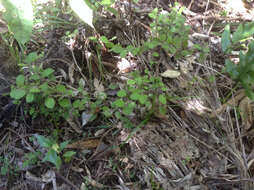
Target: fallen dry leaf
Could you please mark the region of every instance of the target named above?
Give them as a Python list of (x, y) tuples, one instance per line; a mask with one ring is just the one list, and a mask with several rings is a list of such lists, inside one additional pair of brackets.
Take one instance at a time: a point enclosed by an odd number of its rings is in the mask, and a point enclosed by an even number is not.
[(104, 87), (102, 83), (101, 84), (97, 78), (95, 78), (94, 81), (94, 86), (97, 93), (104, 92)]
[(68, 71), (69, 78), (71, 83), (74, 84), (75, 81), (74, 76), (74, 72), (75, 68), (73, 63), (69, 68)]
[(245, 127), (245, 130), (247, 130), (251, 127), (253, 119), (253, 114), (252, 114), (253, 112), (251, 104), (252, 102), (250, 98), (246, 96), (247, 97), (245, 97), (240, 101), (239, 106), (240, 115), (243, 123)]
[(163, 76), (161, 77), (170, 78), (176, 78), (180, 76), (180, 72), (175, 70), (167, 70), (159, 75)]

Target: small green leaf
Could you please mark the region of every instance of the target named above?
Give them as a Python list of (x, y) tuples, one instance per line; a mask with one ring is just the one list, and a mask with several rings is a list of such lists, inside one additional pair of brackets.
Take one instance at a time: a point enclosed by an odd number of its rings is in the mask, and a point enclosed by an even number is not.
[(132, 102), (130, 103), (126, 106), (123, 108), (123, 114), (127, 115), (131, 115), (129, 114), (133, 113), (133, 111), (136, 106), (135, 102)]
[(16, 77), (16, 82), (17, 86), (21, 87), (22, 86), (24, 85), (25, 79), (24, 75), (18, 75), (17, 79)]
[(156, 19), (158, 11), (158, 8), (155, 8), (155, 10), (154, 8), (152, 12), (148, 14), (149, 17), (153, 19)]
[(60, 151), (62, 151), (69, 143), (69, 141), (65, 141), (61, 143), (60, 146)]
[(111, 90), (115, 90), (118, 86), (115, 84), (110, 84), (109, 87)]
[(131, 94), (130, 99), (133, 100), (138, 100), (140, 98), (140, 94), (136, 92), (135, 92)]
[(126, 50), (124, 50), (120, 52), (120, 56), (121, 58), (125, 58), (128, 53), (128, 51)]
[(147, 43), (148, 47), (151, 49), (152, 49), (158, 46), (159, 44), (160, 46), (160, 42), (156, 39), (153, 39), (153, 40)]
[(30, 64), (33, 62), (34, 62), (39, 58), (42, 56), (38, 56), (36, 52), (32, 52), (30, 53), (26, 56), (26, 57), (24, 61), (25, 63)]
[(106, 38), (108, 37), (102, 36), (101, 35), (100, 40), (104, 43), (109, 43), (109, 40)]
[(45, 106), (48, 108), (53, 109), (55, 105), (55, 100), (53, 98), (49, 97), (47, 98), (46, 98), (45, 102)]
[(30, 76), (29, 79), (31, 80), (35, 80), (36, 81), (40, 79), (40, 76), (38, 74), (34, 74)]
[(33, 107), (32, 106), (29, 110), (29, 114), (32, 115), (35, 113), (35, 108)]
[(117, 99), (117, 100), (113, 102), (113, 105), (116, 107), (120, 107), (118, 108), (124, 107), (124, 103), (125, 104), (123, 100), (121, 99)]
[(124, 51), (124, 48), (119, 44), (114, 45), (111, 49), (111, 51), (113, 51), (115, 53), (119, 54)]
[(40, 145), (41, 146), (46, 148), (50, 148), (52, 146), (53, 142), (49, 139), (43, 136), (36, 134), (35, 136), (37, 140)]
[(47, 153), (44, 159), (43, 158), (43, 162), (48, 161), (54, 164), (59, 171), (61, 164), (61, 158), (58, 156), (56, 151), (52, 149), (50, 149)]
[(112, 0), (102, 0), (100, 4), (106, 6), (110, 6), (114, 3), (110, 1)]
[(117, 119), (122, 119), (122, 116), (120, 112), (118, 111), (117, 111), (113, 114), (115, 115)]
[(221, 42), (221, 44), (223, 52), (226, 52), (231, 45), (231, 38), (230, 34), (231, 36), (230, 31), (230, 26), (229, 24), (227, 25), (226, 26), (222, 35)]
[(30, 93), (40, 93), (40, 89), (37, 87), (31, 87), (29, 90)]
[(145, 104), (148, 98), (148, 96), (146, 95), (140, 95), (138, 101), (139, 99), (140, 104)]
[(29, 103), (33, 102), (34, 100), (34, 94), (30, 93), (29, 92), (26, 96), (26, 102)]
[(128, 81), (127, 79), (127, 84), (130, 85), (134, 85), (136, 83), (135, 80), (133, 80), (129, 79)]
[(69, 162), (71, 159), (76, 153), (77, 152), (72, 151), (68, 151), (63, 154), (63, 155), (65, 162)]
[(71, 106), (71, 103), (69, 99), (68, 98), (64, 98), (58, 101), (58, 102), (61, 107), (66, 108)]
[(75, 100), (72, 105), (74, 109), (75, 108), (79, 108), (79, 107), (81, 103), (81, 101), (79, 100)]
[(247, 38), (252, 36), (254, 33), (254, 22), (247, 22), (243, 24), (240, 24), (237, 29), (233, 34), (232, 39), (233, 44), (235, 44), (240, 41), (243, 40), (247, 39)]
[(127, 94), (125, 90), (121, 90), (117, 92), (117, 96), (120, 97), (125, 97)]
[(103, 115), (104, 113), (105, 117), (109, 117), (113, 115), (112, 114), (109, 108), (110, 107), (105, 106), (104, 105), (102, 109), (103, 111)]
[(56, 87), (57, 92), (61, 93), (65, 93), (66, 91), (66, 89), (64, 85), (60, 84), (59, 83)]
[(10, 96), (15, 99), (18, 100), (24, 97), (26, 93), (26, 91), (22, 89), (14, 89), (12, 90), (11, 91)]
[(167, 103), (165, 95), (161, 94), (160, 93), (159, 98), (160, 103), (164, 104), (165, 105)]
[(47, 82), (43, 83), (41, 86), (40, 84), (40, 89), (44, 92), (48, 91), (48, 89), (49, 87)]
[(229, 73), (233, 80), (236, 80), (239, 76), (240, 75), (237, 68), (237, 65), (233, 63), (233, 62), (228, 59), (226, 59), (225, 64), (225, 68), (224, 70)]
[(54, 74), (54, 70), (52, 68), (49, 68), (45, 69), (42, 73), (42, 77), (45, 77), (43, 78), (50, 76), (53, 72)]
[(159, 53), (158, 52), (154, 52), (153, 51), (152, 56), (157, 57), (159, 57)]

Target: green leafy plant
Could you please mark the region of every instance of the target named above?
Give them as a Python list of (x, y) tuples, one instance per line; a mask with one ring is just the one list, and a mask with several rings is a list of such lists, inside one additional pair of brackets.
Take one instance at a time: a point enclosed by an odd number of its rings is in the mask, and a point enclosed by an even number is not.
[(158, 46), (162, 47), (169, 55), (173, 56), (177, 59), (188, 55), (192, 52), (188, 50), (188, 41), (189, 37), (188, 36), (190, 28), (190, 26), (185, 25), (185, 19), (181, 14), (183, 10), (183, 8), (178, 9), (178, 8), (173, 7), (170, 13), (163, 11), (159, 11), (159, 9), (155, 8), (150, 14), (149, 12), (149, 17), (153, 19), (153, 21), (150, 25), (152, 32), (152, 36), (144, 45), (150, 49), (154, 49)]
[[(56, 167), (57, 169), (61, 169), (60, 168), (62, 161), (60, 154), (61, 154), (68, 143), (68, 141), (63, 142), (59, 144), (58, 143), (56, 139), (57, 138), (49, 138), (39, 135), (35, 135), (36, 138), (41, 147), (46, 148), (47, 150), (47, 152), (42, 161), (42, 162), (46, 162), (47, 161), (53, 163)], [(62, 155), (65, 161), (68, 162), (70, 161), (75, 154), (75, 152), (71, 151), (67, 151)]]
[(151, 75), (148, 71), (143, 77), (137, 72), (133, 72), (130, 79), (127, 82), (127, 86), (117, 92), (117, 99), (111, 104), (111, 108), (106, 106), (102, 107), (104, 116), (111, 116), (113, 112), (117, 118), (127, 120), (123, 118), (127, 118), (134, 114), (138, 114), (142, 117), (150, 117), (154, 114), (160, 114), (164, 115), (166, 112), (167, 97), (166, 95), (167, 89), (162, 81), (160, 77), (149, 76)]
[[(149, 16), (152, 20), (152, 23), (150, 25), (151, 31), (151, 35), (141, 46), (135, 47), (132, 45), (128, 45), (127, 47), (123, 47), (119, 44), (114, 44), (103, 35), (100, 40), (113, 52), (119, 54), (121, 57), (125, 57), (130, 51), (134, 56), (139, 55), (144, 53), (149, 50), (153, 52), (152, 55), (155, 59), (159, 56), (158, 48), (162, 48), (169, 56), (178, 59), (182, 58), (191, 54), (196, 50), (201, 52), (201, 59), (204, 60), (208, 52), (208, 48), (203, 49), (199, 45), (195, 45), (191, 48), (188, 47), (188, 42), (189, 36), (190, 26), (185, 24), (185, 19), (182, 15), (183, 8), (173, 7), (170, 13), (165, 11), (162, 11), (156, 8), (150, 14), (149, 12)], [(157, 63), (151, 59), (150, 62), (152, 64)]]
[(227, 25), (222, 35), (222, 39), (221, 41), (222, 45), (222, 49), (224, 53), (229, 55), (232, 51), (238, 49), (242, 49), (239, 53), (239, 63), (235, 64), (230, 59), (226, 59), (225, 62), (225, 71), (228, 72), (232, 79), (236, 81), (241, 84), (244, 88), (247, 96), (254, 100), (254, 94), (252, 88), (252, 87), (254, 83), (254, 43), (253, 39), (251, 39), (254, 33), (254, 22), (248, 22), (250, 23), (240, 24), (237, 29), (233, 34), (231, 37), (230, 25)]
[(32, 52), (26, 59), (27, 64), (25, 65), (29, 67), (30, 74), (25, 75), (21, 74), (16, 77), (16, 85), (12, 87), (10, 94), (11, 97), (15, 99), (17, 104), (23, 101), (27, 102), (28, 108), (28, 113), (34, 117), (41, 115), (48, 117), (54, 122), (58, 122), (60, 118), (68, 118), (69, 114), (71, 110), (73, 115), (79, 115), (79, 111), (84, 109), (86, 104), (91, 100), (88, 95), (80, 83), (79, 89), (71, 89), (57, 80), (54, 74), (55, 73), (54, 69), (50, 68), (43, 68), (42, 66), (30, 65), (34, 60), (38, 59), (38, 55)]

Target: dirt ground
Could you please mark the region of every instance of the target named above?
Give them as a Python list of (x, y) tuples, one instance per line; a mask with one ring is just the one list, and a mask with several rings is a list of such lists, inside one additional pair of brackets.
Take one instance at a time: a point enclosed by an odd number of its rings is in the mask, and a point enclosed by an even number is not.
[[(155, 71), (160, 73), (167, 68), (176, 68), (182, 73), (179, 77), (172, 79), (162, 79), (170, 90), (171, 95), (178, 98), (172, 100), (167, 107), (167, 116), (158, 115), (143, 125), (139, 125), (142, 121), (138, 115), (132, 116), (131, 123), (138, 125), (134, 131), (124, 127), (122, 122), (115, 119), (105, 120), (99, 117), (84, 127), (77, 129), (81, 124), (81, 118), (64, 121), (57, 127), (42, 117), (34, 119), (25, 113), (26, 104), (15, 105), (9, 96), (6, 96), (18, 73), (13, 59), (0, 38), (0, 46), (0, 138), (0, 189), (7, 190), (47, 190), (51, 189), (66, 190), (104, 189), (139, 190), (247, 190), (254, 189), (254, 171), (253, 163), (254, 159), (253, 128), (253, 103), (245, 95), (242, 88), (232, 90), (235, 84), (222, 70), (224, 66), (225, 57), (222, 51), (219, 36), (223, 31), (226, 24), (231, 23), (233, 31), (239, 23), (254, 21), (254, 3), (242, 0), (181, 0), (177, 1), (163, 0), (139, 0), (136, 4), (126, 0), (118, 0), (114, 5), (128, 25), (118, 21), (110, 15), (105, 14), (95, 27), (99, 35), (104, 35), (110, 38), (117, 35), (117, 42), (123, 46), (147, 38), (150, 21), (148, 13), (157, 7), (170, 12), (169, 4), (178, 3), (182, 6), (188, 7), (183, 12), (187, 24), (191, 26), (190, 39), (192, 43), (196, 43), (209, 47), (210, 51), (203, 63), (198, 62), (197, 53), (183, 60), (174, 60), (161, 54), (161, 59)], [(98, 62), (94, 43), (88, 40), (86, 27), (74, 18), (77, 26), (53, 27), (34, 35), (33, 40), (38, 43), (29, 43), (28, 51), (43, 51), (45, 56), (38, 62), (43, 62), (44, 66), (54, 68), (60, 76), (65, 74), (74, 78), (82, 75), (89, 79), (88, 65), (86, 57), (87, 53), (91, 54), (92, 63)], [(72, 142), (66, 148), (77, 151), (71, 162), (62, 164), (61, 169), (57, 170), (52, 164), (45, 162), (38, 162), (31, 166), (20, 169), (26, 153), (39, 151), (39, 144), (29, 139), (36, 134), (49, 135), (55, 129), (60, 131), (60, 140)], [(107, 89), (109, 85), (115, 83), (123, 84), (122, 78), (135, 69), (142, 71), (146, 68), (149, 58), (149, 54), (140, 57), (128, 56), (124, 60), (107, 51), (103, 51), (100, 58), (106, 69), (103, 86), (108, 94), (115, 94)], [(70, 45), (66, 43), (63, 38), (67, 30), (79, 30)], [(102, 80), (100, 69), (93, 64), (92, 69), (93, 73), (92, 82), (96, 79)], [(238, 114), (239, 107), (250, 117), (244, 118)], [(70, 19), (69, 15), (61, 14), (62, 19)], [(72, 85), (70, 78), (67, 82)], [(132, 7), (139, 7), (137, 11)]]

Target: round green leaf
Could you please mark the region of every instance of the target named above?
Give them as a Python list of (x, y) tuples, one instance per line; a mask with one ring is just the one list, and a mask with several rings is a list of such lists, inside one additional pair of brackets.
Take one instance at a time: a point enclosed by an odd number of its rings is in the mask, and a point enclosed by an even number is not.
[(159, 98), (160, 103), (161, 103), (165, 105), (167, 101), (166, 102), (166, 98), (165, 95), (161, 94), (160, 93)]
[(20, 75), (16, 78), (16, 82), (17, 86), (23, 86), (25, 81), (25, 79), (24, 75)]
[(75, 100), (72, 105), (73, 105), (73, 108), (79, 108), (80, 105), (82, 105), (80, 100)]
[(116, 107), (120, 107), (118, 108), (123, 107), (124, 107), (124, 103), (125, 104), (123, 100), (121, 99), (117, 99), (117, 100), (113, 102), (113, 105)]
[(125, 97), (127, 94), (125, 90), (121, 90), (117, 92), (117, 96), (120, 97)]
[(49, 87), (47, 82), (43, 83), (41, 86), (40, 84), (40, 89), (44, 92), (48, 91), (48, 89)]
[(131, 79), (127, 81), (127, 84), (130, 85), (134, 85), (136, 83), (135, 80), (131, 80)]
[(30, 93), (26, 95), (26, 102), (29, 103), (33, 102), (34, 98), (34, 94)]
[(134, 102), (129, 103), (127, 106), (126, 105), (123, 109), (123, 114), (127, 115), (131, 115), (129, 114), (133, 113), (133, 111), (136, 105)]
[(55, 100), (53, 98), (49, 97), (47, 98), (46, 98), (45, 102), (45, 106), (48, 108), (53, 109), (55, 105)]
[(70, 100), (66, 98), (62, 99), (58, 101), (60, 106), (64, 108), (66, 108), (70, 106), (71, 104)]
[(105, 106), (101, 109), (103, 110), (102, 114), (103, 113), (105, 117), (109, 117), (113, 115), (112, 114), (110, 110), (107, 106)]
[(17, 100), (18, 100), (24, 97), (26, 93), (26, 91), (22, 89), (13, 89), (10, 94), (11, 97)]
[(135, 92), (133, 93), (132, 93), (130, 97), (132, 101), (133, 100), (138, 100), (140, 98), (140, 94), (136, 92)]
[(66, 89), (64, 85), (60, 84), (59, 83), (56, 87), (57, 92), (61, 93), (65, 93), (66, 91)]
[(42, 77), (47, 77), (53, 73), (54, 73), (54, 70), (52, 68), (49, 68), (45, 69), (42, 73)]
[(140, 95), (138, 101), (139, 99), (140, 104), (145, 104), (148, 98), (148, 96), (146, 95)]

